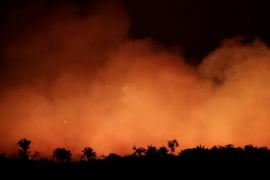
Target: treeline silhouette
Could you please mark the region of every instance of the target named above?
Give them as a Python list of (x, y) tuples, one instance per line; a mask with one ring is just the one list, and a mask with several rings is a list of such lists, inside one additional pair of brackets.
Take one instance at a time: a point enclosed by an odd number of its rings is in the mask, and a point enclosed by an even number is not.
[(169, 173), (181, 171), (183, 173), (187, 167), (192, 167), (193, 170), (197, 171), (206, 167), (210, 164), (212, 169), (218, 167), (225, 165), (227, 169), (233, 167), (245, 167), (246, 170), (252, 167), (253, 169), (266, 163), (270, 165), (270, 150), (266, 147), (258, 147), (251, 145), (247, 145), (243, 147), (236, 147), (231, 144), (224, 146), (215, 146), (208, 148), (201, 145), (191, 148), (179, 150), (180, 143), (175, 139), (167, 141), (167, 146), (158, 147), (151, 145), (144, 147), (133, 146), (131, 154), (121, 155), (115, 153), (111, 153), (106, 156), (98, 156), (93, 147), (89, 146), (82, 149), (80, 156), (80, 158), (74, 158), (71, 151), (69, 149), (62, 147), (58, 147), (53, 150), (51, 157), (42, 157), (39, 152), (30, 152), (32, 142), (25, 137), (17, 142), (18, 146), (18, 152), (12, 156), (7, 156), (2, 153), (0, 156), (0, 162), (3, 172), (10, 172), (8, 171), (21, 172), (18, 174), (35, 175), (43, 174), (48, 176), (58, 174), (69, 176), (72, 174), (78, 176), (78, 174), (83, 175), (100, 176), (100, 171), (115, 173), (123, 171), (137, 174), (142, 172), (161, 173)]
[(116, 160), (127, 159), (134, 160), (138, 159), (153, 160), (176, 160), (207, 161), (227, 161), (242, 160), (247, 161), (251, 160), (253, 161), (257, 160), (270, 161), (270, 150), (266, 147), (258, 147), (251, 145), (246, 145), (243, 147), (235, 147), (234, 145), (230, 144), (223, 146), (214, 146), (211, 148), (207, 148), (201, 145), (197, 146), (193, 148), (184, 149), (178, 152), (175, 150), (180, 147), (178, 141), (174, 139), (167, 142), (167, 146), (158, 147), (151, 145), (146, 146), (148, 147), (139, 147), (134, 145), (132, 148), (132, 153), (127, 155), (122, 156), (115, 153), (111, 153), (106, 156), (102, 156), (98, 157), (94, 149), (90, 146), (83, 148), (81, 152), (81, 157), (72, 161), (72, 153), (69, 149), (62, 147), (56, 147), (52, 153), (52, 158), (46, 157), (42, 157), (39, 152), (36, 151), (31, 154), (30, 149), (32, 143), (31, 140), (24, 138), (17, 142), (18, 146), (19, 146), (17, 155), (8, 157), (4, 153), (0, 153), (0, 162), (11, 160), (16, 161), (47, 161), (59, 163), (70, 163), (76, 161), (82, 162), (86, 162), (106, 160)]

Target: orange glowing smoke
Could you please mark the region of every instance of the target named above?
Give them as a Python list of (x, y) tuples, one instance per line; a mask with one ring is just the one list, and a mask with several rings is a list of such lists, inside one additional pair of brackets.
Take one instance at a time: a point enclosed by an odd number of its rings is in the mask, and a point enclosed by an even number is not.
[(122, 8), (108, 5), (98, 7), (90, 10), (90, 15), (82, 16), (73, 9), (67, 8), (48, 13), (45, 17), (40, 18), (39, 23), (27, 32), (23, 32), (7, 44), (5, 54), (7, 61), (6, 70), (9, 74), (10, 81), (4, 84), (0, 94), (0, 135), (1, 139), (0, 151), (10, 152), (14, 150), (17, 140), (23, 137), (31, 139), (33, 143), (32, 150), (38, 150), (45, 154), (51, 153), (52, 149), (59, 146), (69, 147), (74, 153), (79, 153), (84, 146), (92, 145), (98, 153), (116, 152), (123, 153), (130, 151), (133, 144), (140, 145), (152, 144), (157, 145), (163, 145), (168, 139), (177, 138), (183, 147), (203, 144), (207, 146), (232, 143), (238, 145), (249, 143), (257, 145), (269, 145), (270, 139), (270, 49), (263, 43), (258, 41), (248, 44), (244, 44), (238, 39), (223, 41), (222, 46), (204, 58), (198, 67), (188, 66), (181, 54), (164, 48), (160, 45), (148, 39), (132, 40), (128, 37), (128, 19)]

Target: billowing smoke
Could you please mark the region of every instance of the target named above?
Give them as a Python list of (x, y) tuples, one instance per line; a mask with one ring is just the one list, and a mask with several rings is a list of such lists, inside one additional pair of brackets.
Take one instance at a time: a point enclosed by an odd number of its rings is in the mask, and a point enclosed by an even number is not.
[(183, 147), (201, 144), (209, 146), (219, 144), (230, 144), (241, 145), (249, 143), (257, 145), (269, 145), (270, 119), (269, 109), (270, 105), (270, 50), (264, 43), (257, 40), (251, 43), (242, 43), (241, 39), (225, 40), (220, 47), (203, 59), (201, 64), (197, 67), (187, 65), (185, 58), (174, 50), (169, 50), (150, 39), (133, 40), (128, 37), (129, 22), (126, 14), (121, 6), (113, 5), (103, 5), (87, 10), (87, 13), (80, 13), (77, 8), (61, 7), (48, 11), (46, 15), (36, 17), (35, 23), (6, 41), (4, 54), (5, 66), (1, 82), (0, 103), (0, 118), (1, 123), (0, 132), (0, 150), (6, 152), (13, 152), (18, 139), (25, 137), (31, 139), (33, 143), (32, 150), (37, 150), (49, 155), (54, 147), (65, 146), (77, 153), (85, 146), (92, 145), (98, 153), (114, 152), (125, 153), (131, 150), (132, 145), (144, 145), (148, 144), (163, 145), (168, 140), (174, 138), (178, 139)]

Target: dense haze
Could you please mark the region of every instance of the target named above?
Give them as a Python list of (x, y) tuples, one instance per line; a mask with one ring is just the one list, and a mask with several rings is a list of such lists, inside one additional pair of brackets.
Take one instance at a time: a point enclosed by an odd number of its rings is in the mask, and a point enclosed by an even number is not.
[[(54, 9), (50, 9), (45, 15), (36, 17), (28, 28), (17, 34), (6, 38), (3, 56), (6, 61), (1, 83), (0, 102), (0, 134), (1, 138), (0, 151), (11, 152), (15, 150), (17, 140), (24, 137), (31, 139), (33, 143), (32, 150), (37, 150), (46, 154), (50, 153), (55, 147), (62, 146), (66, 147), (77, 153), (85, 146), (92, 145), (98, 153), (107, 153), (111, 152), (126, 153), (131, 150), (132, 145), (144, 145), (148, 144), (163, 145), (170, 139), (175, 138), (179, 140), (182, 147), (187, 147), (202, 144), (209, 146), (220, 144), (230, 144), (241, 145), (251, 143), (257, 145), (269, 145), (270, 119), (269, 109), (270, 105), (270, 48), (258, 39), (250, 43), (244, 43), (242, 38), (225, 39), (218, 48), (203, 59), (197, 67), (187, 65), (185, 58), (180, 54), (181, 50), (177, 48), (168, 49), (150, 39), (135, 40), (128, 37), (129, 23), (128, 17), (122, 5), (102, 4), (90, 9), (83, 13), (71, 6), (58, 6)], [(33, 9), (23, 9), (19, 14), (32, 13)]]

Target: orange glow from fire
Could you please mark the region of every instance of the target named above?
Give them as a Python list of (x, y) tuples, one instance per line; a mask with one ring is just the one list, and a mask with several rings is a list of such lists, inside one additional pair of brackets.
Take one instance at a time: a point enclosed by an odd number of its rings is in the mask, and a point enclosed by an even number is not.
[(14, 150), (18, 139), (25, 137), (33, 141), (32, 151), (37, 150), (45, 154), (50, 154), (55, 147), (63, 146), (70, 148), (74, 153), (79, 153), (83, 147), (90, 145), (100, 154), (111, 152), (125, 153), (129, 152), (134, 144), (143, 146), (147, 144), (162, 145), (168, 140), (174, 138), (179, 140), (182, 148), (202, 144), (209, 146), (219, 144), (230, 144), (241, 145), (249, 143), (257, 145), (269, 145), (270, 119), (269, 109), (270, 103), (270, 49), (263, 43), (258, 40), (248, 44), (244, 44), (238, 39), (225, 40), (220, 47), (203, 59), (201, 64), (197, 67), (187, 65), (185, 58), (174, 50), (165, 49), (159, 44), (149, 39), (133, 40), (128, 36), (129, 21), (122, 7), (100, 6), (87, 17), (81, 17), (68, 8), (59, 9), (40, 20), (40, 24), (31, 31), (24, 33), (10, 42), (7, 46), (5, 54), (9, 61), (7, 65), (8, 71), (12, 74), (10, 83), (3, 88), (0, 94), (0, 115), (1, 121), (0, 134), (1, 138), (0, 151), (10, 152)]

